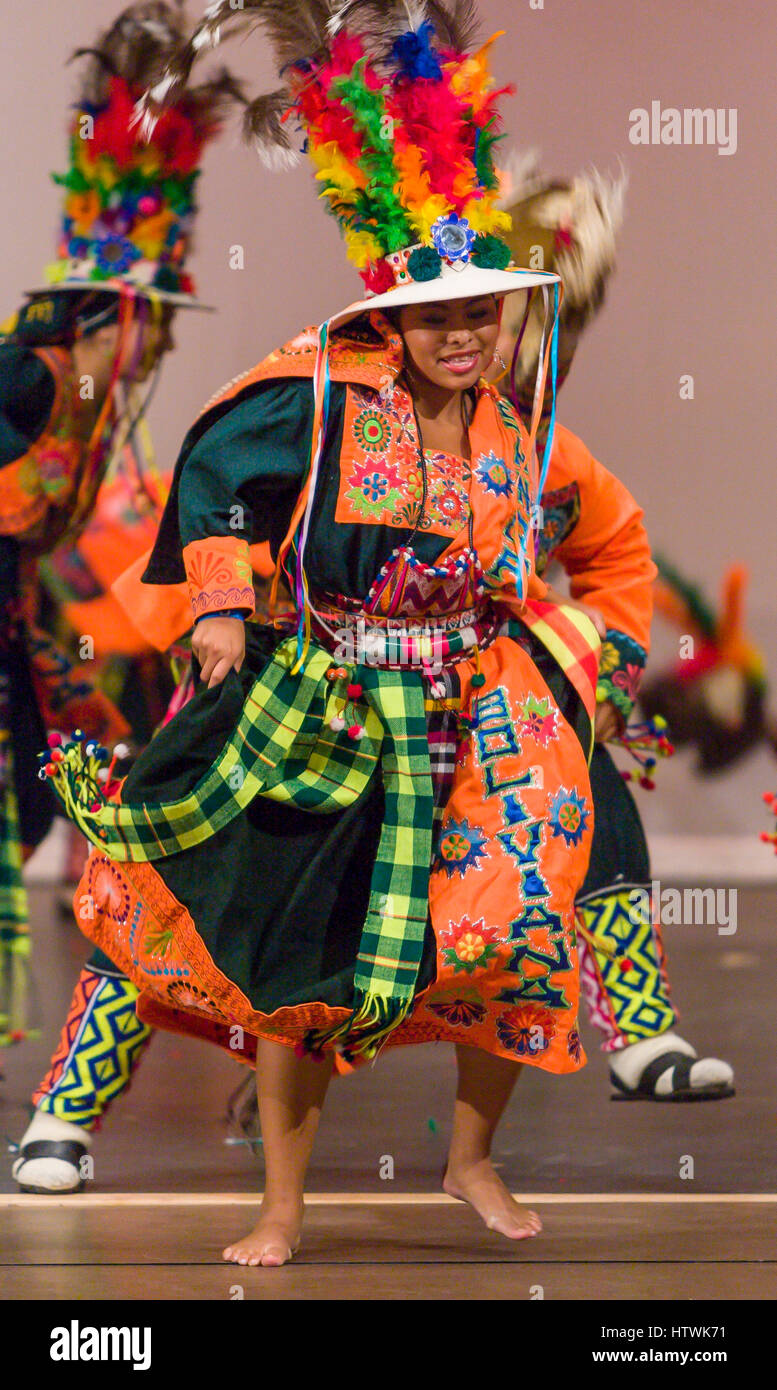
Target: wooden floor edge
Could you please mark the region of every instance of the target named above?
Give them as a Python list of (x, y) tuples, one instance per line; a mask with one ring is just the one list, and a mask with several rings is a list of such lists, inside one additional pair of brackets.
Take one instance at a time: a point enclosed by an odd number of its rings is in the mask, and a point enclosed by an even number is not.
[[(83, 1193), (59, 1196), (36, 1194), (0, 1194), (0, 1209), (69, 1207), (74, 1208), (255, 1206), (261, 1199), (262, 1193)], [(673, 1204), (678, 1205), (701, 1204), (777, 1204), (777, 1193), (564, 1193), (516, 1193), (512, 1195), (520, 1202), (542, 1205), (576, 1205)], [(459, 1205), (454, 1199), (442, 1193), (309, 1193), (305, 1200), (308, 1207), (413, 1206)]]

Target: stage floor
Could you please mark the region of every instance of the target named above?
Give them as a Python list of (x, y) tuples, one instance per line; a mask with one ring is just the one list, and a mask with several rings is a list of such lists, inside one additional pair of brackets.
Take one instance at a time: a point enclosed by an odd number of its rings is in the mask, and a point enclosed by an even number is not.
[(63, 1200), (33, 1199), (0, 1209), (2, 1284), (6, 1299), (247, 1299), (362, 1300), (504, 1299), (517, 1300), (699, 1299), (772, 1300), (777, 1296), (777, 1265), (774, 1236), (775, 1198), (705, 1201), (598, 1196), (559, 1202), (551, 1193), (528, 1197), (541, 1214), (545, 1230), (535, 1239), (511, 1243), (486, 1230), (473, 1213), (458, 1203), (397, 1194), (379, 1203), (372, 1194), (313, 1196), (301, 1247), (293, 1262), (279, 1270), (224, 1265), (220, 1248), (251, 1225), (251, 1208), (242, 1197), (215, 1194), (204, 1204), (178, 1194), (166, 1194), (155, 1202), (95, 1196)]
[[(86, 1193), (63, 1199), (20, 1196), (10, 1178), (10, 1155), (0, 1178), (0, 1262), (6, 1298), (405, 1298), (473, 1297), (544, 1298), (769, 1299), (777, 1296), (774, 1253), (777, 1197), (777, 1153), (774, 1145), (775, 1049), (771, 1040), (777, 888), (739, 888), (737, 933), (722, 937), (710, 925), (668, 928), (666, 944), (681, 1030), (701, 1052), (723, 1056), (736, 1068), (736, 1098), (698, 1105), (617, 1104), (610, 1101), (606, 1062), (590, 1029), (583, 1028), (590, 1064), (573, 1078), (556, 1078), (526, 1067), (494, 1145), (495, 1162), (511, 1190), (536, 1204), (546, 1225), (541, 1237), (514, 1245), (485, 1230), (470, 1211), (438, 1194), (454, 1088), (453, 1050), (442, 1045), (397, 1049), (368, 1071), (333, 1084), (310, 1172), (311, 1203), (302, 1248), (292, 1265), (278, 1272), (221, 1265), (220, 1248), (251, 1225), (251, 1206), (263, 1184), (261, 1154), (238, 1142), (225, 1121), (225, 1102), (243, 1070), (213, 1049), (163, 1034), (153, 1040), (130, 1091), (114, 1106), (93, 1146), (95, 1173)], [(37, 887), (32, 893), (37, 973), (43, 1008), (43, 1036), (4, 1054), (0, 1101), (3, 1134), (17, 1140), (25, 1128), (27, 1096), (47, 1065), (87, 943), (57, 914), (53, 891)]]

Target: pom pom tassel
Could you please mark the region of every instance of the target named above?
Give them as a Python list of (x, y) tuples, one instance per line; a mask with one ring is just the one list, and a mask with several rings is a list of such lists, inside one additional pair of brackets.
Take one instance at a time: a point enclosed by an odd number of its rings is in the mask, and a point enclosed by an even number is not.
[[(771, 844), (776, 855), (777, 853), (777, 824), (772, 832), (763, 831), (760, 835), (760, 840), (764, 843)], [(763, 800), (772, 814), (777, 818), (777, 793), (764, 792), (763, 796)]]
[(659, 757), (671, 757), (676, 751), (666, 735), (667, 725), (662, 716), (656, 716), (652, 720), (627, 725), (621, 734), (615, 737), (612, 741), (626, 750), (639, 766), (642, 771), (630, 770), (622, 770), (621, 775), (624, 781), (637, 783), (646, 790), (655, 789), (655, 781), (653, 776)]
[(48, 735), (48, 748), (37, 755), (40, 765), (38, 775), (41, 780), (48, 780), (61, 803), (66, 814), (93, 844), (101, 845), (103, 836), (100, 827), (102, 815), (117, 793), (120, 784), (112, 778), (116, 762), (128, 756), (129, 751), (123, 743), (116, 745), (112, 758), (107, 749), (77, 729), (66, 743), (61, 734), (55, 732)]

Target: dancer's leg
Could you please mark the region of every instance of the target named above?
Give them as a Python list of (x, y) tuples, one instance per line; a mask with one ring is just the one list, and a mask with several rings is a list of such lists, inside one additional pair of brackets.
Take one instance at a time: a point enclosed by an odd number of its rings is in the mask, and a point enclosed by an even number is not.
[(457, 1045), (458, 1085), (454, 1113), (453, 1133), (443, 1185), (448, 1194), (471, 1204), (489, 1227), (512, 1239), (518, 1239), (537, 1234), (541, 1228), (541, 1222), (535, 1213), (516, 1203), (492, 1166), (490, 1153), (493, 1137), (521, 1070), (521, 1065), (470, 1046)]
[(299, 1059), (291, 1048), (260, 1039), (257, 1048), (257, 1092), (262, 1141), (266, 1169), (264, 1194), (258, 1223), (247, 1236), (224, 1249), (223, 1258), (241, 1265), (281, 1266), (291, 1257), (299, 1243), (303, 1214), (305, 1177), (332, 1069), (332, 1055), (319, 1062), (306, 1057)]
[[(716, 1057), (699, 1057), (694, 1047), (673, 1028), (676, 1017), (671, 1001), (660, 925), (652, 905), (636, 911), (633, 890), (614, 890), (586, 900), (577, 912), (584, 934), (580, 942), (581, 991), (587, 1002), (591, 1021), (604, 1032), (604, 1048), (609, 1054), (610, 1074), (617, 1098), (663, 1101), (712, 1100), (734, 1095), (732, 1067)], [(620, 954), (610, 957), (597, 948), (598, 941)], [(645, 902), (650, 905), (650, 890), (647, 884), (641, 891)]]
[(96, 950), (79, 977), (63, 1030), (48, 1071), (31, 1098), (36, 1111), (22, 1139), (12, 1172), (22, 1190), (54, 1193), (79, 1190), (83, 1185), (82, 1160), (91, 1147), (92, 1132), (112, 1101), (126, 1090), (153, 1031), (136, 1017), (137, 988), (100, 952)]
[(578, 900), (581, 992), (587, 1003), (591, 1022), (602, 1031), (616, 1098), (671, 1101), (719, 1099), (733, 1094), (733, 1071), (727, 1063), (715, 1057), (699, 1058), (693, 1046), (674, 1030), (675, 1014), (671, 999), (657, 905), (651, 902), (652, 880), (647, 842), (637, 807), (606, 748), (597, 743), (590, 768), (595, 810), (595, 826), (588, 873)]

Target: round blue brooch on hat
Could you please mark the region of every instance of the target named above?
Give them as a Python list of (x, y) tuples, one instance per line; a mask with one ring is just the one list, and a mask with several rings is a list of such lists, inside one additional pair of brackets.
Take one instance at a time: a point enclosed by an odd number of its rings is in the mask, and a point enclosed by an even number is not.
[(430, 229), (434, 245), (440, 257), (450, 262), (465, 262), (469, 260), (476, 236), (467, 219), (459, 217), (455, 212), (437, 219)]

